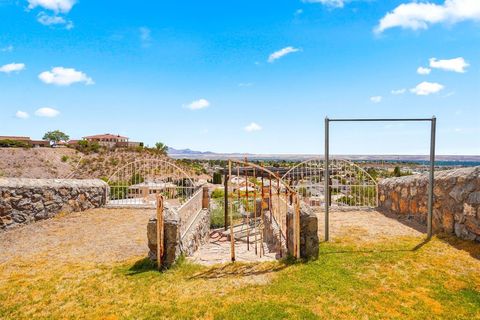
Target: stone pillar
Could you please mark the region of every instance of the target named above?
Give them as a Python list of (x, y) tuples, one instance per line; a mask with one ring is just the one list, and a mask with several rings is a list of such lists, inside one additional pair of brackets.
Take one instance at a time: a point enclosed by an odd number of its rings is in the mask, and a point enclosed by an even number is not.
[[(181, 254), (181, 246), (180, 223), (178, 216), (175, 211), (166, 208), (164, 211), (165, 218), (164, 219), (164, 254), (162, 258), (163, 265), (166, 269), (175, 263), (175, 262)], [(157, 220), (155, 216), (149, 220), (147, 227), (147, 233), (149, 252), (149, 258), (155, 262), (157, 259), (156, 253), (157, 251), (157, 237), (156, 232)]]
[[(302, 204), (300, 210), (300, 254), (301, 258), (306, 259), (314, 259), (318, 258), (319, 250), (318, 223), (318, 217), (309, 206)], [(288, 225), (288, 250), (289, 254), (293, 254), (293, 241), (294, 237), (293, 230), (294, 217), (293, 212), (289, 211), (287, 219)]]

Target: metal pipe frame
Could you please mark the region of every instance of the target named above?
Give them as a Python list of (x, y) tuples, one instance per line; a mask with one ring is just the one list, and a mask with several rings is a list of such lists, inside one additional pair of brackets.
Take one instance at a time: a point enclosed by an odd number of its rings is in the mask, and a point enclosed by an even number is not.
[(329, 211), (330, 203), (329, 199), (330, 195), (329, 184), (329, 132), (330, 122), (431, 122), (430, 147), (430, 160), (429, 177), (428, 200), (427, 229), (427, 239), (431, 238), (433, 233), (432, 230), (433, 208), (434, 204), (434, 193), (433, 195), (434, 185), (435, 157), (436, 129), (436, 117), (432, 115), (432, 118), (341, 118), (333, 119), (325, 118), (325, 188), (324, 192), (325, 200), (325, 241), (329, 241), (330, 238), (329, 233)]

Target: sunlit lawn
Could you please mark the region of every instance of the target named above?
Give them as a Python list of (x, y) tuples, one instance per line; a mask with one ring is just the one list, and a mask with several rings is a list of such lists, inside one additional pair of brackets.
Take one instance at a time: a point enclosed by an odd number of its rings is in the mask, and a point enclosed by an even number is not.
[(0, 319), (64, 318), (151, 319), (165, 318), (266, 319), (312, 319), (316, 318), (369, 319), (391, 318), (430, 319), (434, 318), (457, 319), (480, 319), (480, 245), (453, 239), (434, 239), (422, 247), (420, 238), (402, 238), (373, 243), (361, 243), (347, 239), (340, 239), (335, 242), (322, 245), (319, 260), (305, 263), (273, 263), (250, 265), (237, 264), (208, 268), (182, 262), (173, 269), (159, 274), (147, 260), (139, 258), (117, 265), (64, 264), (40, 258), (29, 261), (17, 261), (15, 266), (9, 265), (0, 266)]

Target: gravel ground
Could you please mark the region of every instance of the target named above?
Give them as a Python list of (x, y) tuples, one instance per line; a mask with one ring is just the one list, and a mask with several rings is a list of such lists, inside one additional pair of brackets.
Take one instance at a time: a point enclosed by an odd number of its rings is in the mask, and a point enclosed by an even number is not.
[[(74, 213), (48, 220), (35, 223), (0, 233), (0, 265), (14, 265), (19, 261), (41, 261), (58, 264), (77, 263), (102, 263), (121, 262), (137, 257), (146, 257), (148, 252), (146, 233), (146, 227), (148, 220), (155, 211), (143, 209), (95, 209), (80, 213)], [(421, 236), (422, 232), (403, 223), (394, 218), (388, 217), (376, 211), (332, 211), (330, 223), (331, 236), (332, 240), (348, 237), (353, 237), (359, 241), (372, 241), (401, 236)], [(221, 239), (212, 239), (208, 245), (195, 254), (191, 260), (205, 264), (219, 263), (229, 261), (230, 257), (229, 244)], [(251, 252), (246, 252), (243, 244), (237, 248), (238, 259), (244, 261), (252, 260)], [(319, 220), (319, 236), (323, 239), (324, 220), (322, 212), (318, 212)], [(263, 259), (271, 260), (268, 255)], [(413, 226), (421, 230), (421, 227)]]
[(148, 252), (146, 232), (146, 226), (149, 218), (155, 211), (143, 209), (94, 209), (79, 213), (74, 213), (24, 226), (0, 233), (0, 264), (6, 264), (13, 260), (25, 260), (46, 259), (52, 262), (70, 263), (104, 263), (122, 261), (138, 256), (146, 256)]
[[(370, 241), (381, 240), (394, 237), (415, 236), (420, 236), (426, 232), (426, 227), (420, 225), (413, 222), (398, 219), (397, 217), (381, 213), (375, 210), (357, 210), (353, 209), (345, 210), (337, 210), (333, 209), (330, 212), (330, 235), (331, 239), (346, 237), (354, 237), (361, 241)], [(324, 237), (325, 216), (322, 209), (315, 209), (319, 220), (319, 236), (323, 241)]]

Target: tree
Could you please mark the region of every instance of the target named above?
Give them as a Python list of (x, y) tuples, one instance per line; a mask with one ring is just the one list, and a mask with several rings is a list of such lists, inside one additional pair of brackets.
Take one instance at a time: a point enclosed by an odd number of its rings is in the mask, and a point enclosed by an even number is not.
[(168, 147), (164, 144), (162, 142), (158, 142), (156, 143), (155, 144), (155, 149), (161, 154), (166, 155), (168, 150)]
[(400, 168), (401, 167), (396, 166), (394, 169), (393, 174), (395, 177), (399, 177), (403, 175), (402, 174)]
[(214, 172), (213, 175), (213, 184), (222, 184), (222, 174), (219, 172)]
[(46, 135), (43, 136), (43, 140), (47, 140), (50, 141), (51, 144), (55, 145), (59, 143), (61, 141), (65, 141), (65, 142), (69, 140), (69, 136), (66, 134), (58, 130), (54, 130), (56, 131), (50, 131), (44, 134)]

